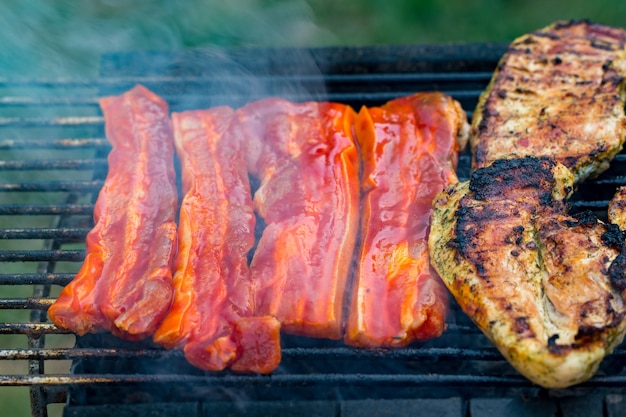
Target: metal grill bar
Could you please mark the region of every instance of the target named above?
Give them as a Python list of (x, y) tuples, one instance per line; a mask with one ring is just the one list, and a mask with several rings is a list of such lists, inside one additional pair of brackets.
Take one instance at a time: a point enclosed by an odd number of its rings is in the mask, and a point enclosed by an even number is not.
[(70, 332), (64, 329), (62, 329), (51, 323), (2, 323), (0, 326), (0, 334), (18, 334), (27, 335), (32, 337), (36, 337), (47, 334), (69, 334)]
[(18, 229), (0, 229), (0, 239), (57, 239), (63, 241), (84, 239), (84, 238), (90, 229), (84, 228), (20, 228)]
[(11, 204), (7, 205), (0, 205), (0, 215), (89, 215), (93, 213), (93, 204), (82, 204), (36, 205)]
[(613, 185), (617, 186), (621, 185), (626, 184), (626, 176), (617, 176), (615, 177), (598, 179), (595, 182), (596, 185)]
[(46, 310), (54, 303), (55, 299), (53, 298), (40, 298), (31, 297), (27, 298), (0, 298), (0, 309), (19, 309), (42, 310)]
[(71, 191), (80, 192), (88, 192), (97, 191), (103, 186), (103, 181), (43, 181), (39, 182), (7, 183), (0, 184), (0, 192), (18, 191), (22, 192), (39, 192), (44, 191), (57, 192), (67, 192)]
[(26, 97), (14, 97), (8, 96), (0, 98), (0, 108), (5, 107), (24, 107), (28, 108), (56, 106), (68, 106), (83, 107), (87, 106), (97, 108), (98, 104), (97, 98), (50, 98), (36, 97), (38, 98)]
[(84, 170), (100, 168), (104, 168), (108, 165), (106, 159), (72, 159), (68, 160), (32, 160), (10, 161), (0, 161), (0, 171), (16, 171), (39, 170)]
[[(308, 100), (342, 102), (350, 104), (357, 103), (372, 105), (388, 101), (400, 96), (410, 95), (419, 89), (392, 91), (350, 93), (319, 91), (321, 92), (293, 93), (285, 92), (279, 95), (283, 98), (294, 101)], [(104, 121), (102, 117), (90, 116), (68, 117), (48, 119), (42, 118), (0, 118), (0, 128), (7, 127), (17, 128), (54, 127), (60, 126), (79, 127), (83, 126), (92, 127), (102, 127)], [(216, 94), (211, 97), (212, 102), (219, 103), (232, 103), (241, 105), (247, 102), (264, 98), (268, 94), (250, 92), (249, 90), (245, 90), (240, 93)], [(207, 103), (206, 96), (200, 96), (192, 94), (186, 94), (182, 97), (164, 97), (173, 109), (188, 107), (191, 102), (193, 106), (197, 103)], [(438, 90), (455, 97), (460, 101), (474, 98), (481, 92), (477, 90), (460, 91), (442, 88)]]
[(96, 148), (110, 148), (110, 145), (105, 138), (67, 138), (65, 139), (0, 139), (0, 150), (11, 149), (45, 149)]
[[(406, 358), (417, 359), (427, 359), (438, 360), (444, 359), (497, 360), (502, 360), (501, 354), (494, 348), (475, 349), (471, 348), (441, 348), (405, 349), (380, 351), (345, 348), (283, 348), (282, 353), (284, 358), (298, 359), (333, 358), (374, 358), (379, 359), (383, 356), (390, 359)], [(0, 359), (11, 359), (18, 360), (35, 359), (58, 360), (81, 358), (153, 358), (166, 359), (183, 357), (182, 351), (177, 350), (137, 349), (117, 348), (113, 349), (99, 348), (44, 348), (40, 349), (7, 349), (0, 351)], [(625, 356), (623, 351), (620, 356)]]
[(91, 116), (85, 116), (81, 117), (62, 117), (49, 119), (45, 118), (14, 117), (4, 118), (0, 118), (0, 127), (24, 128), (33, 127), (50, 127), (73, 126), (102, 126), (104, 122), (103, 117)]
[[(409, 374), (394, 375), (390, 374), (316, 374), (294, 375), (252, 376), (243, 375), (209, 376), (198, 376), (177, 374), (157, 375), (142, 375), (138, 374), (128, 375), (93, 374), (88, 376), (82, 375), (54, 375), (34, 375), (0, 376), (0, 386), (63, 385), (125, 384), (165, 384), (180, 383), (191, 384), (196, 386), (213, 385), (225, 387), (256, 386), (266, 386), (270, 384), (275, 386), (312, 385), (359, 385), (382, 386), (390, 384), (397, 385), (460, 386), (470, 384), (474, 386), (529, 387), (530, 383), (522, 377), (505, 377), (477, 375)], [(626, 377), (612, 377), (600, 378), (590, 386), (618, 386), (626, 382)]]
[[(250, 74), (247, 80), (245, 75), (232, 76), (224, 75), (218, 76), (220, 84), (229, 81), (236, 84), (240, 84), (250, 80), (262, 83), (268, 83), (277, 79), (282, 82), (319, 82), (321, 77), (328, 84), (336, 83), (359, 82), (368, 84), (368, 88), (373, 88), (369, 84), (382, 81), (387, 82), (401, 81), (429, 83), (446, 81), (451, 82), (466, 82), (474, 81), (484, 83), (488, 82), (492, 76), (492, 72), (431, 72), (419, 73), (415, 72), (378, 74), (374, 73), (352, 74), (291, 74), (285, 73), (270, 75), (260, 74), (256, 75)], [(153, 85), (161, 87), (168, 84), (194, 85), (194, 83), (215, 83), (215, 77), (207, 76), (146, 76), (112, 77), (93, 79), (65, 78), (47, 79), (0, 79), (0, 87), (32, 87), (48, 89), (68, 88), (83, 88), (98, 89), (114, 86), (126, 89), (140, 83), (148, 86)]]
[[(22, 334), (29, 335), (52, 334), (69, 334), (70, 332), (51, 323), (0, 323), (0, 334)], [(468, 334), (477, 334), (477, 330), (475, 327), (465, 326), (458, 326), (451, 324), (449, 327), (451, 332), (456, 330)], [(375, 353), (380, 354), (380, 350)]]
[(72, 262), (79, 262), (83, 260), (85, 256), (85, 250), (64, 250), (54, 249), (52, 250), (26, 250), (4, 251), (0, 251), (0, 262), (59, 262), (63, 261)]
[(44, 273), (38, 274), (4, 274), (0, 275), (0, 285), (62, 285), (66, 285), (74, 278), (75, 274), (71, 273)]

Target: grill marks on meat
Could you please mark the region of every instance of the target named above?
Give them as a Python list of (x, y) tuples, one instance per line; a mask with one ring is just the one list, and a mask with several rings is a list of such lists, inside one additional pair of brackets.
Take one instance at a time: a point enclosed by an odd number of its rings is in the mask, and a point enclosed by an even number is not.
[(602, 222), (591, 213), (569, 215), (567, 201), (576, 184), (607, 169), (611, 160), (622, 148), (626, 135), (626, 117), (624, 113), (626, 61), (626, 31), (582, 21), (560, 22), (514, 40), (501, 60), (489, 86), (481, 96), (473, 118), (470, 139), (473, 155), (473, 173), (470, 181), (450, 187), (435, 199), (429, 248), (432, 262), (459, 304), (518, 371), (537, 384), (550, 388), (566, 387), (585, 381), (595, 373), (600, 363), (622, 340), (626, 329), (624, 300), (626, 285), (624, 239), (620, 227), (626, 226), (626, 192), (621, 188), (609, 205), (609, 225)]
[(621, 150), (626, 137), (626, 118), (624, 114), (626, 62), (626, 31), (583, 21), (557, 23), (516, 39), (509, 47), (499, 64), (488, 87), (481, 96), (472, 121), (471, 142), (474, 169), (487, 166), (496, 160), (514, 155), (519, 156), (552, 157), (572, 170), (578, 182), (594, 176), (607, 169), (611, 160)]
[(518, 371), (534, 382), (545, 387), (558, 388), (580, 383), (593, 375), (604, 357), (620, 343), (626, 330), (625, 309), (621, 288), (616, 283), (616, 270), (623, 271), (623, 240), (617, 227), (602, 222), (589, 215), (569, 216), (566, 200), (572, 192), (575, 177), (569, 169), (552, 159), (527, 157), (522, 159), (498, 160), (488, 167), (474, 171), (470, 181), (451, 186), (435, 199), (429, 244), (432, 263), (462, 308)]
[(257, 285), (254, 295), (256, 314), (270, 315), (279, 319), (283, 332), (312, 337), (339, 339), (343, 333), (342, 315), (349, 269), (355, 244), (359, 212), (359, 159), (352, 131), (355, 114), (350, 107), (342, 104), (310, 102), (298, 104), (279, 99), (264, 99), (247, 105), (238, 111), (242, 136), (247, 145), (248, 167), (251, 174), (260, 179), (260, 185), (254, 196), (254, 208), (266, 224), (249, 267)]
[(460, 142), (464, 142), (469, 129), (466, 116), (458, 103), (445, 95), (437, 93), (422, 93), (394, 100), (379, 108), (363, 108), (358, 115), (355, 127), (363, 163), (362, 180), (361, 241), (357, 253), (357, 264), (346, 331), (344, 339), (347, 344), (361, 347), (404, 346), (417, 340), (424, 340), (441, 335), (444, 330), (448, 298), (447, 291), (429, 263), (427, 241), (433, 197), (447, 186), (458, 181), (455, 172)]
[(109, 171), (94, 208), (95, 226), (87, 235), (85, 261), (73, 281), (64, 288), (54, 305), (49, 308), (49, 315), (53, 322), (80, 335), (105, 329), (125, 339), (139, 340), (152, 334), (169, 308), (172, 297), (171, 264), (176, 251), (176, 228), (177, 196), (173, 160), (174, 150), (171, 126), (168, 117), (168, 106), (162, 99), (140, 85), (121, 95), (103, 98), (100, 103), (105, 117), (106, 136), (113, 147), (108, 157)]
[(187, 359), (194, 365), (204, 370), (221, 370), (228, 366), (239, 371), (269, 373), (280, 363), (279, 323), (273, 317), (253, 317), (253, 284), (247, 264), (247, 255), (254, 245), (255, 218), (252, 207), (250, 185), (245, 167), (241, 145), (229, 131), (232, 121), (236, 119), (234, 110), (225, 106), (210, 109), (172, 114), (176, 147), (181, 164), (184, 197), (181, 204), (178, 234), (179, 248), (174, 267), (175, 296), (171, 309), (153, 337), (156, 342), (168, 348), (183, 348)]

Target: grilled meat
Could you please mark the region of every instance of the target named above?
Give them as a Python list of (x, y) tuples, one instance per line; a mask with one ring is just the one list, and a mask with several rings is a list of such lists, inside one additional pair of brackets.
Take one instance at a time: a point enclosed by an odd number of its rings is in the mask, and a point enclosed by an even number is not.
[(603, 223), (590, 214), (568, 215), (567, 197), (571, 194), (576, 178), (568, 168), (548, 158), (527, 157), (519, 159), (502, 159), (473, 173), (470, 181), (454, 184), (435, 198), (429, 246), (431, 262), (463, 310), (492, 341), (504, 356), (518, 371), (537, 384), (551, 388), (565, 387), (582, 382), (594, 374), (603, 358), (621, 342), (626, 328), (624, 297), (624, 240), (618, 226)]
[(481, 96), (473, 118), (470, 139), (473, 156), (473, 169), (489, 166), (495, 160), (513, 155), (519, 156), (552, 157), (573, 171), (577, 182), (596, 175), (607, 169), (611, 160), (621, 150), (626, 137), (626, 117), (624, 113), (626, 62), (626, 31), (583, 21), (559, 22), (516, 39), (509, 47), (499, 64), (488, 87)]
[(361, 347), (404, 346), (417, 340), (424, 340), (441, 335), (444, 330), (448, 301), (447, 291), (429, 264), (427, 241), (433, 197), (447, 186), (458, 181), (455, 172), (460, 144), (465, 142), (469, 128), (466, 115), (456, 101), (440, 93), (420, 93), (394, 100), (381, 107), (363, 108), (356, 119), (355, 129), (362, 158), (362, 200), (361, 235), (346, 331), (344, 339), (347, 344)]
[(176, 230), (177, 194), (175, 182), (173, 138), (167, 103), (141, 85), (121, 95), (103, 98), (100, 103), (105, 117), (106, 136), (113, 146), (108, 158), (109, 171), (94, 207), (95, 226), (87, 236), (85, 261), (73, 281), (64, 288), (57, 300), (48, 311), (53, 322), (80, 335), (101, 330), (108, 330), (125, 339), (136, 340), (144, 338), (152, 334), (169, 308), (173, 294), (171, 266), (176, 250)]
[(614, 196), (609, 204), (608, 211), (608, 221), (613, 224), (617, 225), (622, 231), (626, 231), (626, 186), (620, 186), (617, 190)]
[(358, 154), (352, 131), (355, 113), (348, 105), (312, 102), (296, 104), (276, 97), (253, 102), (238, 110), (242, 138), (246, 144), (247, 164), (249, 172), (261, 182), (254, 196), (255, 209), (266, 224), (251, 261), (250, 270), (257, 285), (254, 295), (256, 314), (276, 317), (281, 323), (281, 330), (288, 333), (316, 337), (339, 339), (343, 334), (344, 295), (358, 228), (359, 207)]
[(253, 286), (247, 263), (247, 256), (254, 244), (255, 217), (253, 212), (249, 180), (244, 164), (242, 146), (230, 132), (231, 122), (236, 119), (234, 110), (228, 107), (216, 108), (172, 114), (176, 149), (180, 159), (184, 197), (181, 204), (178, 234), (179, 248), (174, 267), (174, 280), (175, 296), (171, 309), (154, 335), (154, 341), (168, 348), (182, 348), (190, 363), (204, 370), (221, 370), (228, 366), (239, 371), (268, 373), (278, 366), (280, 359), (279, 323), (272, 317), (254, 317)]

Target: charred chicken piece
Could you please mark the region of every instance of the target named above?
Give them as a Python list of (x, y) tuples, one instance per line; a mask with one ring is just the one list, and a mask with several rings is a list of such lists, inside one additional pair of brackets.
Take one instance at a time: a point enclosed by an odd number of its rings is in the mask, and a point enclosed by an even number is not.
[(181, 204), (178, 234), (179, 248), (174, 267), (174, 280), (175, 295), (171, 309), (154, 335), (154, 341), (168, 348), (182, 348), (190, 363), (204, 370), (221, 370), (229, 366), (236, 371), (268, 373), (277, 367), (280, 361), (279, 323), (272, 317), (253, 317), (253, 285), (247, 263), (247, 256), (254, 244), (255, 217), (253, 212), (249, 180), (246, 172), (241, 145), (230, 132), (231, 123), (236, 119), (234, 110), (228, 107), (216, 108), (172, 114), (176, 147), (181, 166), (184, 197)]
[(87, 235), (85, 261), (73, 281), (66, 286), (48, 312), (53, 322), (80, 335), (105, 329), (127, 340), (140, 340), (152, 334), (169, 308), (173, 294), (171, 266), (176, 250), (176, 230), (177, 192), (175, 183), (173, 135), (168, 116), (168, 106), (163, 100), (142, 86), (137, 86), (122, 95), (103, 98), (100, 102), (105, 119), (106, 136), (113, 147), (108, 157), (109, 167), (107, 176), (94, 208), (95, 227)]
[(260, 184), (254, 195), (254, 206), (265, 225), (250, 265), (251, 274), (257, 285), (254, 296), (256, 314), (276, 317), (281, 323), (281, 330), (288, 333), (313, 337), (340, 339), (343, 333), (344, 296), (355, 243), (359, 213), (359, 162), (357, 149), (353, 136), (354, 111), (348, 105), (319, 102), (293, 103), (279, 98), (268, 98), (251, 103), (238, 110), (240, 133), (246, 145), (248, 171), (259, 180)]
[(556, 23), (516, 39), (509, 47), (496, 69), (489, 85), (481, 96), (473, 118), (470, 138), (474, 169), (487, 166), (496, 160), (514, 155), (519, 156), (552, 157), (573, 171), (577, 182), (596, 175), (608, 168), (610, 162), (621, 149), (626, 138), (626, 117), (624, 113), (626, 62), (626, 31), (584, 21), (572, 21)]
[(609, 203), (608, 212), (608, 221), (613, 224), (617, 225), (622, 231), (626, 231), (626, 186), (620, 186), (616, 191), (615, 195)]
[(466, 115), (458, 102), (441, 93), (420, 93), (391, 101), (381, 107), (363, 108), (357, 117), (355, 129), (360, 148), (362, 163), (362, 208), (360, 243), (357, 253), (356, 269), (346, 331), (344, 339), (347, 344), (364, 347), (397, 347), (439, 336), (444, 331), (449, 295), (440, 279), (430, 266), (427, 246), (432, 199), (447, 186), (458, 181), (455, 172), (460, 146), (465, 143), (469, 128)]
[(603, 223), (590, 214), (569, 215), (566, 199), (572, 193), (575, 177), (564, 165), (547, 158), (526, 157), (519, 159), (503, 159), (474, 172), (469, 181), (453, 185), (436, 197), (429, 243), (431, 262), (463, 310), (491, 340), (509, 362), (521, 373), (535, 383), (548, 388), (562, 388), (585, 381), (595, 373), (600, 363), (622, 340), (626, 327), (624, 297), (624, 240), (618, 226)]

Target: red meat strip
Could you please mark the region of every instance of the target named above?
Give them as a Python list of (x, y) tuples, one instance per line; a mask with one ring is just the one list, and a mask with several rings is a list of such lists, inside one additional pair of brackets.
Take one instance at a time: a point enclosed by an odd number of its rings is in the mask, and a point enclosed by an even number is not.
[(383, 347), (404, 346), (414, 341), (428, 339), (441, 335), (444, 330), (448, 301), (447, 290), (430, 265), (428, 251), (428, 239), (432, 198), (448, 185), (457, 181), (455, 170), (458, 158), (459, 139), (465, 139), (468, 129), (466, 116), (457, 102), (440, 93), (421, 93), (391, 101), (381, 107), (363, 108), (358, 115), (355, 128), (363, 165), (362, 176), (362, 208), (360, 246), (357, 250), (357, 261), (346, 331), (344, 339), (346, 344), (363, 347)]
[(253, 288), (246, 257), (254, 244), (255, 217), (252, 206), (250, 186), (240, 144), (228, 130), (234, 118), (234, 111), (228, 107), (218, 107), (207, 110), (190, 111), (172, 114), (176, 147), (181, 164), (184, 197), (181, 204), (179, 224), (179, 248), (174, 267), (175, 296), (171, 310), (155, 334), (154, 341), (168, 348), (182, 348), (189, 363), (206, 370), (221, 370), (231, 365), (235, 371), (269, 373), (278, 366), (280, 359), (279, 322), (272, 317), (253, 317)]
[(80, 335), (101, 330), (107, 330), (127, 340), (139, 340), (152, 334), (169, 308), (173, 294), (171, 266), (176, 250), (176, 232), (177, 192), (175, 182), (173, 134), (168, 116), (168, 106), (162, 99), (140, 85), (121, 95), (103, 98), (100, 103), (105, 119), (106, 136), (113, 147), (108, 157), (109, 171), (94, 208), (95, 226), (88, 234), (86, 241), (86, 258), (75, 278), (62, 291), (56, 302), (49, 308), (49, 315), (53, 322)]
[(265, 226), (250, 266), (252, 276), (258, 285), (254, 294), (256, 314), (276, 317), (281, 323), (283, 332), (312, 337), (340, 339), (343, 334), (344, 297), (358, 226), (359, 207), (358, 154), (353, 135), (354, 112), (348, 105), (320, 102), (293, 103), (279, 98), (267, 98), (247, 105), (238, 111), (242, 138), (247, 145), (246, 153), (248, 170), (261, 182), (254, 196), (255, 209), (264, 222)]

